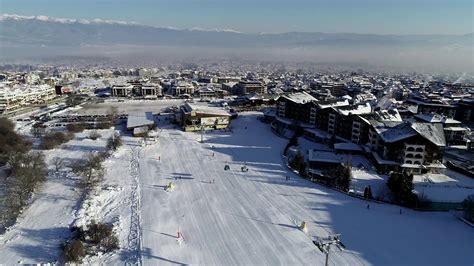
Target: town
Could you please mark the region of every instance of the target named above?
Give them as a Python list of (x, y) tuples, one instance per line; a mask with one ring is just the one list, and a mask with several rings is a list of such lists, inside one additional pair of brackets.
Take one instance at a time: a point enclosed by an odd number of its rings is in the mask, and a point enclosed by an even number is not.
[[(1, 165), (0, 207), (3, 214), (0, 223), (0, 264), (57, 262), (61, 244), (67, 260), (88, 263), (113, 263), (246, 264), (306, 264), (309, 260), (322, 264), (328, 257), (332, 264), (437, 264), (466, 265), (472, 263), (474, 186), (474, 78), (470, 75), (382, 74), (365, 71), (319, 71), (297, 68), (282, 68), (270, 63), (257, 65), (222, 63), (123, 68), (89, 66), (19, 65), (0, 65)], [(11, 175), (29, 176), (32, 187), (24, 190), (25, 181), (14, 183)], [(40, 161), (38, 151), (43, 152), (43, 168), (29, 162)], [(93, 228), (103, 235), (95, 242)], [(328, 243), (335, 244), (339, 249), (326, 249)], [(417, 248), (402, 248), (408, 241)], [(444, 249), (443, 253), (433, 254), (433, 249)], [(33, 252), (34, 245), (44, 247)]]

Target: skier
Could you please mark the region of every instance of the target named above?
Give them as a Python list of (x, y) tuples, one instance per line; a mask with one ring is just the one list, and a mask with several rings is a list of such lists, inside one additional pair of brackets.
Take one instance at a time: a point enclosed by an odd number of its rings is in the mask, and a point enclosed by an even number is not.
[(184, 239), (184, 238), (179, 228), (178, 228), (176, 240), (177, 240), (179, 244), (180, 243), (185, 240)]
[(370, 204), (367, 204), (367, 209), (370, 209)]
[(160, 161), (161, 157), (162, 156), (158, 156), (158, 160)]
[(212, 157), (216, 156), (215, 155), (214, 151), (212, 154)]

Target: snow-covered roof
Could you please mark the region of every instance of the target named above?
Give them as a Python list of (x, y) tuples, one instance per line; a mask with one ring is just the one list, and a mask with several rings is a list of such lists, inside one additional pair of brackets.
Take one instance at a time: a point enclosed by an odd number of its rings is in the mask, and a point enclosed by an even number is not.
[(372, 152), (372, 154), (374, 158), (377, 162), (378, 164), (383, 165), (400, 165), (396, 162), (391, 160), (386, 160), (380, 157), (378, 153), (374, 152)]
[(223, 83), (223, 85), (227, 86), (232, 88), (233, 87), (239, 82), (226, 82), (228, 83)]
[(391, 143), (404, 139), (417, 135), (416, 131), (412, 129), (409, 123), (401, 123), (403, 124), (398, 124), (397, 126), (389, 128), (376, 128), (376, 129), (379, 133), (379, 135), (385, 143)]
[(457, 120), (433, 113), (434, 114), (418, 114), (414, 116), (422, 121), (434, 123), (455, 124), (461, 124), (461, 122)]
[(149, 126), (154, 124), (154, 120), (152, 112), (135, 112), (137, 113), (132, 113), (128, 114), (127, 123), (127, 128), (129, 129), (137, 127), (145, 126)]
[(413, 168), (415, 169), (422, 168), (422, 166), (418, 164), (410, 164), (404, 163), (406, 164), (402, 164), (401, 167), (406, 168)]
[(295, 120), (290, 119), (277, 116), (276, 119), (278, 121), (288, 125), (292, 125), (296, 123), (301, 127), (304, 128), (314, 128), (315, 126), (310, 124)]
[(446, 146), (446, 142), (444, 134), (443, 127), (441, 124), (431, 123), (413, 123), (412, 122), (411, 127), (423, 137), (434, 144), (441, 147)]
[(191, 112), (208, 114), (220, 116), (231, 116), (226, 110), (216, 107), (209, 106), (203, 105), (198, 105), (189, 103), (185, 103), (185, 105), (183, 106), (186, 112)]
[(309, 161), (318, 162), (341, 163), (347, 161), (347, 156), (343, 154), (337, 154), (334, 152), (329, 151), (313, 150), (309, 150), (309, 155), (308, 159)]
[(349, 142), (345, 142), (343, 143), (335, 143), (334, 145), (334, 149), (338, 150), (355, 151), (361, 151), (363, 150), (360, 145), (353, 143)]
[(307, 132), (311, 133), (320, 138), (327, 138), (327, 139), (331, 138), (332, 135), (326, 131), (315, 128), (305, 128), (304, 130)]
[(133, 134), (135, 135), (145, 133), (148, 131), (148, 127), (146, 126), (139, 126), (141, 127), (137, 127), (133, 128)]
[(284, 98), (285, 98), (298, 104), (304, 104), (312, 101), (316, 101), (316, 98), (305, 92), (295, 92), (297, 93), (293, 93), (282, 95), (280, 96)]
[(340, 100), (342, 99), (336, 99), (336, 100), (318, 101), (317, 104), (320, 109), (324, 109), (332, 107), (348, 106), (349, 104), (348, 100), (346, 99)]
[(470, 130), (468, 128), (460, 127), (445, 127), (444, 130), (449, 131), (466, 131)]
[(367, 114), (371, 113), (372, 109), (370, 105), (368, 103), (364, 105), (346, 106), (342, 106), (334, 109), (336, 109), (338, 113), (345, 116), (350, 115), (358, 115)]
[(378, 110), (374, 112), (372, 118), (378, 121), (384, 122), (391, 121), (402, 122), (402, 119), (397, 109), (391, 109), (387, 110)]

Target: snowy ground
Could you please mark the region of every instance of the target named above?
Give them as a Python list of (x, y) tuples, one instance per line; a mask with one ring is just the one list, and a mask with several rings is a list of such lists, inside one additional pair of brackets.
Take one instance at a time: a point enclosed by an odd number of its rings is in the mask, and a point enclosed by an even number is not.
[[(66, 169), (62, 172), (58, 174), (53, 173), (51, 165), (48, 179), (43, 186), (34, 197), (34, 201), (24, 212), (20, 217), (16, 225), (4, 234), (0, 236), (0, 264), (5, 264), (49, 262), (57, 260), (59, 253), (60, 244), (69, 236), (69, 226), (75, 218), (77, 209), (79, 209), (79, 199), (80, 195), (76, 188), (75, 177), (70, 174)], [(88, 131), (77, 134), (74, 139), (62, 145), (58, 148), (44, 152), (46, 160), (49, 161), (55, 157), (60, 157), (65, 159), (66, 164), (85, 156), (89, 152), (104, 150), (106, 140), (110, 135), (113, 130), (98, 130), (103, 136), (99, 139), (94, 141), (86, 138)]]
[(432, 201), (447, 202), (462, 202), (468, 195), (474, 195), (474, 179), (463, 175), (449, 169), (445, 169), (443, 174), (432, 174), (414, 175), (414, 188), (422, 195), (423, 195)]
[[(281, 152), (287, 141), (272, 134), (268, 125), (258, 122), (255, 115), (242, 115), (233, 123), (233, 133), (209, 133), (204, 144), (198, 142), (199, 134), (186, 133), (173, 129), (162, 129), (159, 145), (145, 147), (140, 154), (141, 201), (142, 259), (144, 264), (209, 264), (213, 265), (312, 264), (323, 264), (324, 256), (310, 241), (315, 236), (324, 237), (331, 233), (341, 233), (343, 241), (349, 250), (343, 252), (333, 251), (330, 264), (378, 264), (469, 265), (473, 263), (474, 231), (449, 213), (422, 213), (404, 209), (403, 214), (399, 214), (399, 207), (375, 204), (367, 211), (365, 202), (324, 188), (293, 175), (282, 166)], [(295, 227), (295, 221), (306, 221), (309, 225), (309, 237)], [(178, 228), (184, 234), (184, 243), (179, 245), (175, 238)], [(177, 186), (173, 192), (165, 192), (164, 187), (170, 182), (174, 182)], [(239, 168), (246, 162), (250, 170), (244, 174)], [(226, 161), (230, 163), (231, 171), (223, 171)], [(292, 175), (292, 181), (285, 181), (284, 175)]]
[[(91, 104), (87, 104), (81, 105), (81, 108), (69, 109), (59, 113), (63, 115), (66, 114), (83, 114), (87, 115), (106, 114), (108, 110), (112, 107), (117, 107), (118, 114), (127, 114), (131, 112), (144, 112), (151, 111), (155, 113), (161, 112), (165, 109), (171, 106), (178, 106), (183, 104), (185, 100), (179, 99), (168, 99), (146, 100), (134, 100), (124, 99), (123, 102), (120, 102), (116, 99), (110, 99), (103, 103)], [(201, 104), (200, 102), (195, 104)]]
[(370, 185), (371, 187), (373, 197), (382, 199), (387, 197), (389, 193), (388, 188), (386, 185), (388, 177), (385, 175), (381, 175), (371, 170), (361, 169), (354, 169), (353, 167), (352, 172), (351, 190), (361, 195), (363, 195), (365, 187)]
[[(57, 259), (59, 244), (68, 233), (68, 225), (76, 218), (86, 220), (93, 219), (116, 224), (122, 250), (115, 253), (87, 258), (86, 263), (101, 264), (121, 264), (139, 259), (145, 265), (166, 264), (248, 265), (303, 264), (319, 265), (324, 263), (324, 256), (311, 241), (315, 237), (325, 237), (329, 234), (340, 233), (347, 251), (332, 250), (330, 265), (378, 264), (383, 265), (473, 265), (474, 231), (451, 214), (419, 212), (404, 209), (401, 215), (399, 207), (382, 204), (372, 204), (369, 211), (364, 201), (344, 195), (297, 177), (282, 165), (281, 151), (288, 141), (273, 135), (269, 126), (258, 121), (256, 113), (248, 113), (233, 121), (233, 132), (214, 132), (205, 134), (205, 143), (199, 143), (199, 133), (186, 133), (168, 126), (161, 125), (159, 142), (145, 147), (137, 146), (137, 139), (124, 137), (125, 145), (106, 162), (107, 173), (105, 182), (93, 196), (79, 207), (68, 179), (50, 179), (31, 207), (25, 212), (17, 226), (0, 239), (0, 264), (47, 262)], [(80, 152), (96, 145), (80, 137), (66, 146), (51, 152), (63, 156), (82, 156)], [(309, 233), (305, 234), (294, 225), (302, 220), (308, 223)], [(178, 229), (183, 233), (184, 241), (180, 246), (175, 237)], [(165, 192), (164, 187), (171, 181), (176, 186), (173, 192)], [(249, 172), (241, 172), (240, 167), (246, 163)], [(231, 171), (223, 171), (227, 161)], [(285, 181), (286, 174), (292, 177), (290, 181)], [(360, 181), (366, 178), (361, 174)]]

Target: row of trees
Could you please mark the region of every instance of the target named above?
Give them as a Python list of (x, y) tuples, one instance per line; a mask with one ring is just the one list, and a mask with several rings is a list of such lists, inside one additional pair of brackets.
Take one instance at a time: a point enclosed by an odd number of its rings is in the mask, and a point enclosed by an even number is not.
[[(81, 263), (83, 258), (88, 254), (96, 254), (99, 252), (109, 252), (119, 248), (119, 241), (113, 229), (112, 225), (92, 221), (86, 228), (78, 227), (72, 227), (71, 230), (73, 233), (70, 239), (63, 244), (62, 249), (62, 259), (66, 262), (70, 262)], [(122, 144), (121, 138), (119, 134), (113, 134), (108, 140), (106, 145), (107, 151), (100, 153), (90, 153), (85, 158), (75, 162), (70, 166), (73, 173), (77, 174), (80, 178), (79, 185), (86, 193), (90, 193), (97, 185), (103, 181), (105, 170), (103, 166), (104, 160), (109, 156), (111, 151), (117, 150)]]
[(20, 153), (12, 154), (8, 163), (10, 166), (10, 175), (4, 180), (5, 192), (2, 203), (3, 223), (3, 228), (4, 228), (14, 223), (16, 219), (28, 202), (32, 194), (38, 186), (46, 180), (48, 174), (46, 165), (43, 154), (40, 152), (29, 152), (24, 154)]
[(75, 134), (70, 132), (66, 133), (61, 132), (57, 131), (53, 131), (55, 132), (49, 132), (44, 135), (41, 140), (40, 147), (41, 149), (45, 149), (47, 150), (52, 149), (56, 147), (73, 139)]
[(8, 164), (8, 174), (0, 181), (0, 191), (1, 189), (0, 208), (1, 212), (0, 219), (0, 232), (4, 231), (7, 227), (15, 223), (16, 219), (28, 202), (32, 194), (39, 185), (46, 180), (47, 174), (47, 167), (42, 152), (31, 151), (31, 143), (22, 136), (16, 133), (14, 129), (14, 123), (6, 118), (0, 118), (0, 165)]
[(99, 223), (92, 221), (90, 225), (85, 229), (81, 227), (72, 227), (73, 234), (71, 239), (62, 245), (62, 259), (69, 264), (70, 262), (81, 263), (84, 257), (88, 254), (94, 255), (100, 252), (110, 252), (119, 248), (119, 240), (116, 234), (113, 230), (113, 226), (109, 224)]
[(31, 143), (22, 136), (16, 133), (14, 129), (15, 127), (14, 123), (10, 119), (0, 117), (0, 165), (4, 165), (8, 160), (10, 154), (17, 153), (24, 153), (28, 152), (31, 148)]

